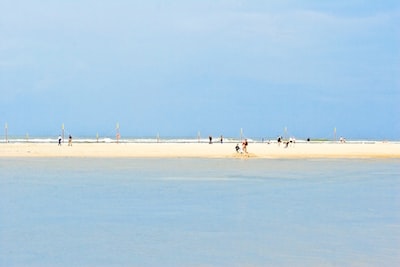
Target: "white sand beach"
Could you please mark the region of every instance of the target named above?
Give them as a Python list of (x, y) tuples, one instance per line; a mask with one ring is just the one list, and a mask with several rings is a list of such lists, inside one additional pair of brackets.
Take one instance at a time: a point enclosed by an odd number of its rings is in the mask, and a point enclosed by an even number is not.
[(383, 142), (351, 143), (340, 143), (318, 142), (316, 143), (297, 143), (286, 148), (282, 143), (279, 147), (277, 143), (249, 143), (248, 150), (248, 154), (242, 153), (236, 153), (234, 143), (226, 143), (222, 144), (218, 143), (211, 144), (203, 143), (98, 143), (74, 143), (71, 147), (66, 144), (59, 146), (53, 143), (0, 143), (0, 157), (95, 157), (112, 158), (116, 157), (137, 158), (241, 158), (400, 158), (400, 143)]

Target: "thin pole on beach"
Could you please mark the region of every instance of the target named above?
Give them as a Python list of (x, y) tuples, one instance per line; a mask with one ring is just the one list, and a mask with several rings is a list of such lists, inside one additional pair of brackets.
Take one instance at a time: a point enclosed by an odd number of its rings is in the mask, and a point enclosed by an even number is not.
[(120, 132), (119, 128), (120, 128), (119, 124), (117, 121), (116, 128), (116, 139), (118, 144), (119, 142), (120, 136)]
[(242, 142), (243, 138), (243, 128), (241, 128), (240, 131), (240, 139)]
[(287, 139), (287, 128), (285, 125), (284, 132), (284, 139)]
[(200, 136), (200, 131), (198, 131), (197, 137), (198, 139), (198, 143), (200, 143), (201, 135)]
[(8, 125), (9, 124), (5, 123), (5, 142), (8, 143)]
[(64, 144), (65, 131), (65, 127), (63, 122), (62, 124), (62, 141)]
[(335, 143), (337, 139), (336, 136), (336, 131), (337, 133), (336, 128), (335, 126), (334, 131), (334, 139)]

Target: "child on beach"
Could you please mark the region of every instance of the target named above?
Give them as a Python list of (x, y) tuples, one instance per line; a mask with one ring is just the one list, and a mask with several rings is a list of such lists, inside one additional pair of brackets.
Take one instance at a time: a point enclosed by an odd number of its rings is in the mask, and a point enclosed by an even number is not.
[(240, 152), (240, 148), (238, 143), (235, 148), (236, 152), (239, 153)]

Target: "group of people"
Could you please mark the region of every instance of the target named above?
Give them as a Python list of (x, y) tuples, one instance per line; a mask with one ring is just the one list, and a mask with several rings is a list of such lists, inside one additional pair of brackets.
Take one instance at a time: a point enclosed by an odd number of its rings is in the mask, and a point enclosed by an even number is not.
[(245, 140), (242, 143), (242, 149), (241, 151), (238, 143), (235, 148), (235, 149), (237, 153), (243, 153), (243, 152), (247, 154), (248, 153), (247, 150), (248, 143), (247, 139), (243, 139)]
[[(246, 139), (244, 139), (242, 143), (242, 147), (240, 147), (238, 143), (235, 147), (236, 152), (239, 153), (246, 153), (247, 155), (248, 151), (247, 153), (248, 140)], [(209, 136), (209, 144), (212, 144), (213, 142), (213, 137), (211, 136)], [(223, 141), (223, 137), (221, 134), (219, 141), (222, 145)]]
[(279, 147), (282, 142), (285, 146), (283, 147), (287, 148), (288, 148), (288, 147), (290, 144), (294, 144), (296, 141), (296, 139), (292, 137), (291, 136), (288, 140), (284, 141), (285, 140), (281, 137), (283, 136), (278, 136), (277, 141)]
[[(72, 137), (73, 136), (69, 135), (68, 142), (68, 146), (72, 146)], [(61, 135), (59, 135), (58, 140), (58, 145), (61, 146), (62, 140), (63, 139)]]
[[(211, 136), (209, 136), (209, 144), (212, 144), (213, 142), (213, 137)], [(223, 136), (221, 135), (219, 140), (222, 145), (223, 142)]]
[[(282, 136), (278, 136), (277, 140), (278, 146), (280, 146), (282, 142), (284, 144), (284, 148), (288, 148), (290, 146), (288, 145), (293, 145), (296, 143), (296, 139), (293, 137), (289, 138), (288, 140), (284, 140)], [(243, 143), (242, 141), (242, 147), (241, 149), (238, 143), (235, 148), (235, 149), (237, 153), (248, 153), (247, 150), (248, 143), (247, 139), (244, 139)], [(345, 140), (341, 140), (341, 142), (345, 142)], [(270, 143), (269, 141), (268, 144)]]

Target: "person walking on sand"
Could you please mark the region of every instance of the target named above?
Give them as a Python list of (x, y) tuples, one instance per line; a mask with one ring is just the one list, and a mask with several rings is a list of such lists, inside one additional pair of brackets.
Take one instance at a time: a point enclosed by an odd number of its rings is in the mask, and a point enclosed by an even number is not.
[(247, 139), (245, 139), (242, 144), (242, 151), (247, 154), (248, 153), (247, 150), (248, 143)]
[(62, 146), (61, 145), (62, 138), (61, 135), (59, 135), (58, 140), (58, 146)]
[(72, 137), (73, 136), (69, 135), (68, 146), (72, 146)]
[(282, 137), (280, 136), (278, 136), (277, 141), (279, 147), (282, 141)]

